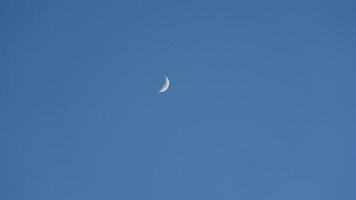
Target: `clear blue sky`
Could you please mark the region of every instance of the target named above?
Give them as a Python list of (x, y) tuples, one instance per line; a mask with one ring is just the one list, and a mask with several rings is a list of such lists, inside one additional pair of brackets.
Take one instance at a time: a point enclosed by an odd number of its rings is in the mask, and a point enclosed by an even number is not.
[[(275, 1), (123, 1), (119, 0), (103, 1), (15, 1), (5, 0), (0, 2), (0, 199), (7, 200), (214, 200), (356, 200), (356, 25), (356, 1)], [(157, 94), (166, 74), (173, 84), (167, 93)]]

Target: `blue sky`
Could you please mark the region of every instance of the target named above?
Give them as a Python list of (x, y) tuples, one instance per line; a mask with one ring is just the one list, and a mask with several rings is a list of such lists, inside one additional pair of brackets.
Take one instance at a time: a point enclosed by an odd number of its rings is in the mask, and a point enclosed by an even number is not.
[[(355, 92), (356, 80), (356, 32), (355, 15), (356, 3), (352, 1), (147, 1), (5, 1), (0, 3), (0, 199), (13, 200), (50, 200), (106, 199), (135, 200), (228, 199), (259, 200), (263, 199), (284, 200), (356, 200), (356, 96)], [(166, 74), (171, 80), (171, 87), (167, 93), (157, 94)]]

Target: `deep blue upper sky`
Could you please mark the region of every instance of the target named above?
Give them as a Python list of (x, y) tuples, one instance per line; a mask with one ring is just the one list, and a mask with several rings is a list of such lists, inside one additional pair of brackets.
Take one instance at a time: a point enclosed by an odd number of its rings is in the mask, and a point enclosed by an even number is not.
[[(356, 1), (266, 1), (262, 0), (244, 1), (92, 1), (13, 1), (0, 1), (0, 200), (192, 200), (238, 200), (356, 200), (356, 24)], [(166, 74), (170, 77), (172, 85), (167, 93), (157, 94)]]

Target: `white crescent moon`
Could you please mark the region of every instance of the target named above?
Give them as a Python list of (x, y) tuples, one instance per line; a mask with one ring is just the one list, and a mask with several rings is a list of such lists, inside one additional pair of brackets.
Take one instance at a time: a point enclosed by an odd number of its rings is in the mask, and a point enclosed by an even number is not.
[(165, 81), (163, 85), (159, 91), (157, 92), (161, 93), (165, 92), (169, 89), (170, 83), (170, 82), (167, 76), (165, 76)]

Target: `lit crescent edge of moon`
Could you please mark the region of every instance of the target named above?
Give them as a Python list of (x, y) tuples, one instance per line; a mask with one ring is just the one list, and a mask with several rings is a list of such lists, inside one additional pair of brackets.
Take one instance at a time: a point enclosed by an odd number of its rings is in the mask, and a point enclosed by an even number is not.
[(161, 93), (165, 92), (169, 89), (170, 83), (170, 82), (167, 76), (165, 76), (165, 81), (163, 85), (159, 91), (157, 92)]

